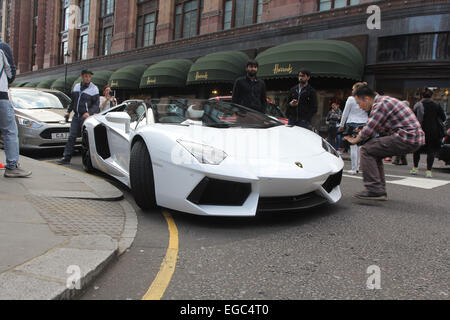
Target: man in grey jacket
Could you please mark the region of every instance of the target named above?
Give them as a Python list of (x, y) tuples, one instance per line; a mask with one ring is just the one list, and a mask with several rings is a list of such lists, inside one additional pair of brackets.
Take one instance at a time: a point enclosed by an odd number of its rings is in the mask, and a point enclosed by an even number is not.
[(64, 118), (68, 121), (71, 112), (74, 111), (74, 115), (72, 119), (69, 138), (64, 151), (63, 158), (58, 161), (59, 164), (70, 164), (75, 144), (77, 137), (80, 137), (83, 123), (88, 117), (99, 112), (99, 91), (97, 86), (91, 82), (91, 76), (94, 74), (89, 70), (84, 70), (81, 72), (82, 82), (76, 85), (73, 90), (72, 101), (68, 108), (67, 113)]
[(16, 69), (11, 49), (7, 43), (0, 41), (0, 122), (0, 130), (3, 136), (4, 145), (4, 149), (6, 157), (6, 163), (4, 176), (8, 178), (14, 178), (27, 177), (33, 174), (29, 171), (26, 171), (20, 168), (18, 163), (19, 157), (19, 148), (18, 131), (13, 107), (9, 99), (8, 90), (9, 84), (14, 81), (16, 73)]

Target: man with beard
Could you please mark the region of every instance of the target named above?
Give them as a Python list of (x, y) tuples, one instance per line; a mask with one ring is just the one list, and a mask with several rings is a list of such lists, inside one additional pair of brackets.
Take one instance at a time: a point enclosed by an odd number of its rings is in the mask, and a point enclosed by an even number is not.
[(258, 64), (255, 60), (251, 60), (247, 62), (246, 69), (247, 75), (236, 80), (234, 85), (232, 98), (232, 102), (255, 110), (264, 113), (266, 109), (267, 102), (266, 97), (266, 89), (264, 81), (256, 78), (256, 76), (258, 69)]
[(317, 108), (318, 104), (317, 99), (317, 95), (315, 89), (310, 86), (309, 82), (311, 75), (310, 71), (303, 69), (299, 71), (298, 76), (299, 84), (290, 89), (288, 97), (288, 102), (286, 114), (289, 120), (289, 125), (299, 126), (310, 130), (312, 129), (311, 122), (313, 115), (317, 113)]

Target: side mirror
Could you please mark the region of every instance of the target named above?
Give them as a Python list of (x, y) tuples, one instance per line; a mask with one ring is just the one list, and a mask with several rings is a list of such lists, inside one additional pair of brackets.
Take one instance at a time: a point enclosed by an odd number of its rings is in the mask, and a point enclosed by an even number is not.
[(105, 117), (106, 120), (110, 122), (115, 123), (124, 124), (125, 126), (125, 132), (128, 133), (130, 132), (130, 123), (131, 119), (128, 113), (126, 112), (109, 112)]

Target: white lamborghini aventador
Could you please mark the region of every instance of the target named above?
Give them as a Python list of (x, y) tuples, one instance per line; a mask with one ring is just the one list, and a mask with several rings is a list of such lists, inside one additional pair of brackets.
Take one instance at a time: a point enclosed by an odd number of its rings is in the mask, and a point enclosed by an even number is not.
[(86, 120), (83, 129), (83, 164), (87, 172), (96, 169), (112, 176), (131, 188), (137, 204), (144, 209), (160, 206), (192, 214), (218, 216), (254, 216), (257, 212), (297, 210), (327, 203), (336, 203), (341, 197), (340, 185), (344, 163), (335, 150), (317, 134), (303, 128), (287, 126), (275, 118), (229, 102), (171, 98), (154, 100), (131, 100)]

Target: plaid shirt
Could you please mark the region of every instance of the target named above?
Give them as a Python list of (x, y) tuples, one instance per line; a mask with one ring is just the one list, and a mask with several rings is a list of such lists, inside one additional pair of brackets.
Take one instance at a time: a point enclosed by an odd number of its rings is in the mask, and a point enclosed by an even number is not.
[(374, 100), (374, 103), (367, 122), (363, 129), (360, 131), (359, 136), (364, 140), (373, 136), (375, 133), (393, 135), (397, 136), (407, 143), (414, 145), (425, 145), (425, 135), (417, 118), (408, 105), (394, 98), (387, 96), (383, 96), (377, 95)]

